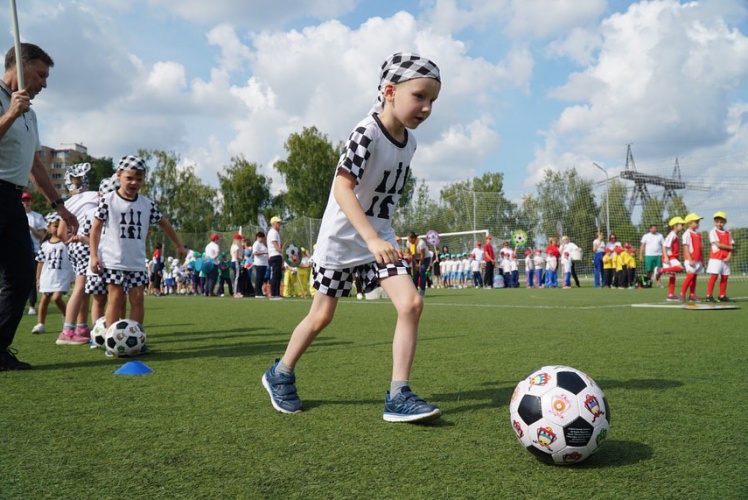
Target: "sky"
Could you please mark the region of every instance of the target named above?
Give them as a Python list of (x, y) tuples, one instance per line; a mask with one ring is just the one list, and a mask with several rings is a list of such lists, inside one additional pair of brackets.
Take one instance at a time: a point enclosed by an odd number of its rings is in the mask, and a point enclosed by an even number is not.
[[(218, 186), (217, 174), (238, 154), (262, 166), (276, 193), (285, 186), (272, 164), (285, 156), (284, 143), (290, 134), (315, 125), (336, 146), (367, 113), (376, 97), (379, 66), (394, 51), (416, 52), (435, 61), (441, 69), (443, 87), (430, 118), (415, 131), (419, 148), (411, 165), (418, 180), (425, 180), (434, 199), (442, 187), (490, 172), (504, 172), (506, 195), (515, 200), (532, 191), (546, 168), (561, 171), (574, 167), (584, 176), (605, 185), (604, 169), (611, 179), (623, 168), (629, 143), (640, 172), (670, 176), (676, 157), (688, 185), (706, 186), (710, 190), (685, 192), (688, 205), (705, 213), (725, 209), (737, 225), (748, 226), (748, 208), (739, 200), (748, 183), (748, 4), (745, 0), (655, 1), (595, 0), (377, 0), (288, 0), (281, 2), (250, 0), (25, 0), (18, 5), (21, 39), (41, 45), (56, 61), (46, 88), (32, 103), (39, 117), (42, 144), (53, 147), (76, 142), (85, 145), (92, 156), (118, 158), (144, 148), (174, 151), (209, 185)], [(8, 49), (13, 44), (10, 9), (0, 13)]]

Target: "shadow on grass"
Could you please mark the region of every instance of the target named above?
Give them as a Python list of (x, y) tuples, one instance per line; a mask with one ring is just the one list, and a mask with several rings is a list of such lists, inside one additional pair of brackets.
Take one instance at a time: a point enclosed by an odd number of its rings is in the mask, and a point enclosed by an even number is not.
[(610, 440), (593, 455), (575, 468), (604, 468), (617, 467), (631, 465), (648, 460), (653, 456), (653, 448), (641, 442), (618, 440)]
[[(450, 414), (498, 407), (509, 406), (512, 394), (516, 385), (505, 386), (509, 381), (491, 383), (489, 382), (482, 384), (488, 388), (463, 391), (452, 393), (433, 394), (433, 399), (438, 402), (464, 402), (466, 403), (450, 410)], [(677, 388), (684, 385), (682, 381), (662, 379), (633, 379), (624, 381), (618, 380), (603, 380), (598, 384), (604, 390), (618, 388), (633, 390), (657, 390)]]
[[(176, 350), (161, 350), (157, 341), (152, 349), (152, 354), (133, 358), (106, 358), (101, 350), (95, 351), (98, 356), (96, 360), (77, 361), (49, 364), (35, 364), (34, 369), (39, 371), (69, 369), (98, 366), (113, 366), (120, 362), (126, 362), (132, 359), (137, 359), (145, 363), (179, 360), (206, 358), (210, 357), (229, 358), (237, 358), (257, 356), (269, 356), (283, 352), (287, 344), (287, 340), (283, 339), (276, 342), (254, 343), (249, 342), (226, 345), (207, 346), (203, 345)], [(350, 343), (349, 342), (328, 341), (332, 339), (319, 339), (315, 344), (316, 348), (334, 347)]]

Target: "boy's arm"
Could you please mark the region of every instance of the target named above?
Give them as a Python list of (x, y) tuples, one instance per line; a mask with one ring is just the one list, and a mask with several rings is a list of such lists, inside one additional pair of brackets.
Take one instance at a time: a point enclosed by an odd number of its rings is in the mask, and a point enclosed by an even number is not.
[(342, 211), (365, 242), (378, 263), (393, 263), (403, 258), (400, 250), (380, 237), (371, 224), (354, 192), (356, 181), (353, 175), (343, 171), (339, 171), (335, 182), (333, 194)]
[(98, 250), (103, 223), (102, 219), (93, 218), (90, 235), (89, 237), (90, 241), (89, 248), (90, 246), (90, 267), (93, 272), (97, 274), (101, 274), (101, 269), (98, 254)]
[(164, 216), (159, 220), (158, 225), (167, 236), (174, 244), (176, 248), (179, 259), (182, 260), (186, 257), (187, 253), (187, 249), (183, 246), (176, 232), (173, 227), (168, 220)]

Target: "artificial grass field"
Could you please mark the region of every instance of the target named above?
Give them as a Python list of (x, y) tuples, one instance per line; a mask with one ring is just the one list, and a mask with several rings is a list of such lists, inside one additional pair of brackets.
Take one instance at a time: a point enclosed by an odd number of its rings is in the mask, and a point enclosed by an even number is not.
[[(382, 420), (383, 399), (390, 380), (394, 311), (389, 301), (340, 300), (335, 321), (321, 334), (297, 367), (297, 386), (307, 411), (299, 415), (283, 415), (274, 411), (259, 378), (277, 356), (281, 355), (292, 329), (308, 310), (310, 300), (262, 301), (248, 298), (146, 297), (146, 328), (153, 354), (139, 358), (155, 371), (147, 376), (116, 376), (112, 373), (127, 360), (106, 358), (102, 351), (82, 346), (54, 346), (56, 333), (30, 334), (36, 318), (25, 316), (15, 340), (20, 359), (34, 364), (34, 371), (0, 373), (0, 498), (576, 498), (748, 498), (748, 401), (746, 397), (748, 280), (731, 280), (727, 294), (739, 298), (740, 310), (708, 311), (627, 307), (633, 303), (663, 303), (664, 290), (594, 290), (588, 282), (573, 290), (429, 290), (421, 323), (419, 348), (411, 381), (416, 393), (443, 408), (443, 418), (432, 425), (388, 424)], [(586, 462), (570, 467), (543, 465), (519, 445), (509, 422), (508, 405), (515, 384), (531, 371), (548, 364), (565, 364), (585, 371), (602, 387), (610, 403), (611, 429), (609, 442)], [(61, 321), (59, 313), (50, 309), (47, 330)], [(705, 280), (701, 277), (697, 292), (704, 294)]]

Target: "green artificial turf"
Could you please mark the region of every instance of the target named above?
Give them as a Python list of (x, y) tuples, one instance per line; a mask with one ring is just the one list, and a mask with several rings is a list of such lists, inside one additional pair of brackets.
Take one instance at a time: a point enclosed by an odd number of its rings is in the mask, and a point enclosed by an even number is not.
[[(740, 310), (714, 311), (628, 307), (633, 303), (663, 304), (664, 290), (594, 290), (590, 286), (569, 290), (429, 290), (422, 319), (419, 348), (411, 381), (416, 393), (443, 408), (443, 418), (432, 425), (386, 424), (382, 419), (383, 398), (390, 379), (394, 310), (388, 301), (342, 299), (334, 323), (321, 334), (297, 367), (297, 385), (307, 411), (295, 416), (274, 412), (259, 378), (283, 351), (291, 330), (309, 309), (309, 300), (263, 301), (252, 299), (185, 297), (146, 298), (146, 327), (154, 354), (138, 358), (154, 370), (149, 376), (116, 376), (112, 373), (125, 362), (84, 346), (55, 346), (55, 333), (31, 335), (34, 317), (25, 317), (15, 340), (20, 359), (34, 364), (34, 371), (0, 374), (0, 498), (744, 498), (748, 497), (746, 374), (748, 370), (748, 281), (732, 280), (727, 293), (743, 299)], [(508, 403), (516, 383), (531, 371), (548, 364), (570, 365), (587, 373), (602, 387), (610, 403), (611, 440), (585, 463), (569, 467), (543, 465), (519, 445), (509, 422)], [(58, 311), (49, 312), (48, 330), (61, 321)]]

